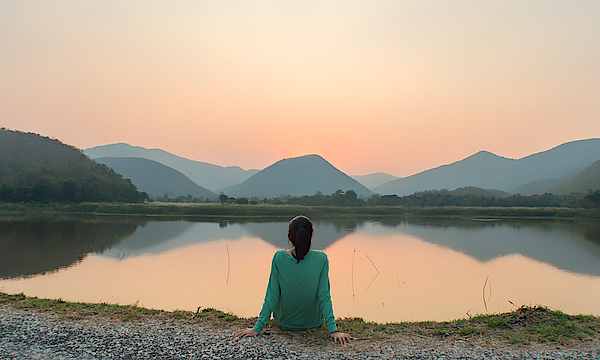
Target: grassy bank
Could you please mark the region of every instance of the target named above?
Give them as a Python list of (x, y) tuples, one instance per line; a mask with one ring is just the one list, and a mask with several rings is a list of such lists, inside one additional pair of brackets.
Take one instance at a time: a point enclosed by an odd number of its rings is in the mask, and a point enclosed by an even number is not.
[[(371, 342), (389, 339), (400, 336), (412, 336), (434, 340), (445, 340), (449, 338), (465, 340), (483, 340), (492, 343), (502, 342), (510, 344), (529, 345), (543, 343), (555, 343), (571, 345), (584, 345), (600, 341), (600, 317), (580, 315), (569, 315), (540, 306), (530, 307), (524, 306), (508, 313), (474, 316), (469, 318), (445, 322), (419, 322), (382, 324), (364, 321), (359, 318), (348, 318), (336, 320), (339, 330), (350, 334), (355, 341)], [(135, 321), (158, 317), (194, 323), (200, 325), (233, 330), (253, 326), (256, 319), (241, 318), (210, 308), (200, 309), (196, 312), (151, 310), (133, 305), (118, 305), (103, 303), (79, 303), (29, 297), (22, 294), (11, 295), (0, 292), (0, 304), (23, 310), (49, 311), (57, 314), (66, 319), (78, 320), (99, 317), (120, 321)], [(271, 322), (264, 330), (265, 335), (292, 337), (306, 344), (323, 345), (330, 343), (325, 327), (299, 332), (284, 332)]]
[(46, 213), (50, 212), (67, 213), (114, 214), (166, 216), (243, 217), (281, 217), (288, 218), (301, 214), (316, 218), (365, 216), (366, 217), (441, 217), (464, 218), (493, 219), (567, 219), (579, 221), (594, 220), (600, 220), (600, 211), (596, 210), (561, 208), (526, 208), (456, 207), (415, 207), (393, 206), (372, 206), (350, 207), (326, 206), (267, 205), (201, 204), (173, 204), (155, 203), (135, 204), (113, 203), (48, 204), (24, 204), (0, 203), (0, 214), (33, 213)]

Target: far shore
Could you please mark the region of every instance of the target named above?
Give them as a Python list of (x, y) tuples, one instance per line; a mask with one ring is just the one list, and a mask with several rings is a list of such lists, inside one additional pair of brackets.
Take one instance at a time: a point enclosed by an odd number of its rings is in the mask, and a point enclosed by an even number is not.
[(600, 210), (563, 208), (497, 207), (416, 207), (394, 206), (360, 206), (354, 207), (324, 206), (274, 205), (263, 204), (253, 205), (221, 204), (206, 204), (156, 203), (137, 204), (117, 203), (38, 204), (32, 203), (0, 203), (0, 216), (29, 215), (56, 213), (73, 214), (106, 214), (156, 216), (191, 216), (216, 218), (221, 217), (260, 218), (289, 218), (301, 214), (314, 218), (366, 217), (371, 218), (383, 218), (438, 217), (481, 220), (488, 221), (498, 219), (530, 219), (584, 221), (595, 221), (600, 220)]

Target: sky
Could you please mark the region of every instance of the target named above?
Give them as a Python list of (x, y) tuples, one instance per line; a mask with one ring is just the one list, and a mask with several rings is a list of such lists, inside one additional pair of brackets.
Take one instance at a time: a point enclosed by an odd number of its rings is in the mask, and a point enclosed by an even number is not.
[(218, 165), (262, 169), (283, 158), (317, 153), (347, 174), (356, 175), (383, 172), (398, 176), (406, 176), (487, 150), (503, 157), (520, 158), (574, 140), (600, 137), (600, 1), (478, 1), (380, 1), (376, 0), (264, 1), (94, 1), (16, 1), (0, 0), (0, 127), (42, 134), (82, 149), (119, 142), (150, 148), (160, 148), (183, 157)]

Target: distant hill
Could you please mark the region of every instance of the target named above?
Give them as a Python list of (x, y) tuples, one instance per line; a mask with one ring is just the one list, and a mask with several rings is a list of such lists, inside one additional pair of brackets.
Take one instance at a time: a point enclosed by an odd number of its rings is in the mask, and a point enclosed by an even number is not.
[(363, 175), (349, 175), (351, 177), (370, 189), (372, 189), (387, 182), (394, 180), (399, 179), (398, 177), (388, 174), (379, 172), (378, 173)]
[(589, 139), (566, 143), (549, 150), (528, 156), (517, 160), (501, 157), (486, 151), (482, 151), (455, 163), (438, 167), (407, 177), (388, 182), (373, 189), (374, 192), (381, 194), (395, 194), (401, 196), (429, 189), (455, 189), (459, 187), (472, 186), (488, 189), (496, 189), (509, 192), (518, 187), (537, 180), (560, 178), (579, 167), (586, 167), (600, 158), (600, 139)]
[(133, 157), (144, 158), (155, 161), (181, 172), (198, 185), (214, 191), (221, 188), (240, 183), (252, 176), (259, 170), (245, 170), (236, 166), (224, 167), (203, 162), (187, 159), (170, 153), (160, 149), (148, 149), (137, 146), (133, 146), (123, 143), (114, 144), (99, 146), (83, 150), (84, 153), (93, 159), (104, 157)]
[(304, 195), (312, 195), (319, 191), (325, 194), (330, 194), (339, 189), (346, 191), (353, 190), (360, 196), (373, 194), (370, 190), (358, 182), (342, 172), (318, 155), (308, 155), (300, 157), (281, 160), (259, 172), (240, 184), (221, 189), (227, 195), (237, 197), (243, 196), (274, 197), (285, 195), (299, 196)]
[(147, 198), (147, 194), (138, 192), (135, 186), (120, 175), (107, 167), (91, 160), (78, 149), (64, 144), (59, 141), (35, 134), (8, 130), (1, 128), (0, 133), (0, 189), (0, 201), (13, 202), (39, 202), (43, 203), (58, 202), (142, 202)]
[(600, 160), (598, 160), (575, 176), (569, 180), (553, 187), (548, 191), (555, 194), (569, 194), (575, 192), (579, 192), (584, 193), (591, 189), (593, 191), (600, 190)]
[(526, 196), (537, 194), (544, 194), (550, 192), (553, 187), (563, 183), (569, 180), (579, 173), (585, 169), (585, 167), (579, 167), (565, 175), (559, 178), (539, 180), (534, 181), (520, 186), (510, 191), (513, 194), (520, 194)]
[(190, 195), (199, 199), (212, 199), (216, 198), (216, 194), (196, 184), (186, 176), (178, 171), (153, 160), (133, 157), (106, 157), (94, 159), (96, 162), (104, 164), (115, 170), (126, 178), (131, 180), (140, 190), (145, 192), (154, 198), (167, 194), (172, 198)]
[(493, 197), (507, 197), (512, 195), (509, 193), (494, 189), (482, 189), (477, 187), (467, 186), (468, 187), (458, 188), (448, 192), (448, 194), (457, 196), (472, 195), (476, 196)]

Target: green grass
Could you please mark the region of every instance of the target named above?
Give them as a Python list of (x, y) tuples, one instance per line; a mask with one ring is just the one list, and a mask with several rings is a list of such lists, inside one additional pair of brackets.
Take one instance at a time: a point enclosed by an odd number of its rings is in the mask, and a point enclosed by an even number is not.
[[(528, 345), (538, 343), (582, 344), (600, 340), (600, 317), (585, 315), (570, 315), (541, 306), (528, 307), (524, 306), (514, 311), (500, 314), (480, 315), (465, 319), (443, 322), (428, 321), (424, 322), (383, 323), (367, 322), (360, 318), (344, 318), (335, 320), (340, 331), (350, 334), (353, 339), (364, 341), (376, 341), (414, 334), (435, 340), (451, 337), (467, 340), (474, 337), (492, 340), (502, 340), (510, 344)], [(67, 302), (60, 299), (43, 299), (17, 294), (12, 295), (0, 292), (0, 304), (11, 306), (18, 309), (53, 312), (64, 318), (77, 320), (98, 316), (111, 318), (123, 321), (135, 321), (151, 317), (170, 318), (190, 322), (202, 323), (217, 327), (238, 329), (254, 326), (256, 318), (247, 319), (211, 308), (199, 309), (195, 312), (177, 310), (172, 312), (148, 309), (134, 305), (119, 305), (104, 303)], [(271, 320), (264, 329), (265, 334), (293, 338), (303, 343), (319, 346), (323, 346), (330, 343), (329, 335), (325, 326), (304, 331), (291, 332), (283, 331)]]
[(67, 213), (118, 214), (161, 216), (245, 217), (281, 217), (288, 218), (301, 214), (315, 218), (367, 216), (372, 217), (438, 217), (492, 219), (498, 218), (549, 219), (592, 220), (600, 220), (600, 211), (596, 210), (561, 208), (526, 208), (522, 207), (500, 208), (476, 207), (411, 207), (397, 206), (393, 207), (375, 206), (349, 207), (325, 206), (271, 205), (197, 204), (162, 204), (152, 203), (140, 204), (106, 203), (54, 204), (22, 204), (0, 203), (0, 214), (7, 215), (18, 213), (46, 213), (50, 212)]
[[(429, 321), (421, 322), (383, 323), (367, 322), (360, 318), (342, 318), (336, 320), (339, 331), (349, 333), (354, 340), (367, 341), (393, 340), (397, 336), (416, 336), (429, 338), (433, 340), (451, 337), (464, 340), (479, 339), (525, 345), (540, 343), (585, 344), (600, 340), (600, 317), (585, 315), (570, 315), (540, 306), (529, 307), (524, 306), (514, 311), (500, 314), (480, 315), (469, 318), (443, 322)], [(18, 309), (53, 312), (66, 319), (80, 320), (90, 317), (105, 317), (123, 321), (136, 321), (151, 317), (168, 318), (228, 329), (238, 329), (254, 326), (256, 318), (243, 318), (211, 308), (204, 308), (194, 312), (178, 310), (172, 312), (148, 309), (134, 305), (119, 305), (104, 303), (91, 303), (67, 302), (60, 299), (42, 299), (18, 294), (12, 295), (0, 292), (0, 304), (11, 306)], [(323, 346), (331, 342), (325, 326), (304, 331), (291, 332), (282, 330), (271, 320), (264, 329), (265, 334), (292, 338), (302, 343)]]

